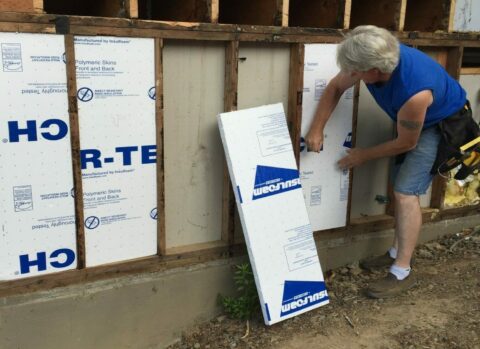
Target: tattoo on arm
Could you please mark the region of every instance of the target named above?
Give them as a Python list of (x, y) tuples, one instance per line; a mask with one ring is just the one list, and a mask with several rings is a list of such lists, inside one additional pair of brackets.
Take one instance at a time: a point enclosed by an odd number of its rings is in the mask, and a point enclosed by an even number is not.
[(422, 123), (417, 121), (405, 120), (399, 120), (400, 125), (408, 130), (413, 131), (420, 129), (422, 127)]

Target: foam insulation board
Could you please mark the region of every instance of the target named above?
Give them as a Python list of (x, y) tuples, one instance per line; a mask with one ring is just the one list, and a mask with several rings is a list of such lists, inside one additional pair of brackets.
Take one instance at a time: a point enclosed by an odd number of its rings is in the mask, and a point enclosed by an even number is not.
[(82, 177), (84, 194), (84, 205), (86, 252), (86, 266), (93, 266), (147, 256), (156, 254), (157, 219), (156, 206), (156, 173), (155, 94), (154, 39), (145, 39), (95, 36), (97, 37), (75, 36), (75, 46), (80, 134)]
[(73, 185), (66, 76), (64, 37), (60, 35), (0, 33), (0, 47), (2, 64), (0, 68), (0, 255), (0, 280), (8, 280), (73, 269), (76, 267), (76, 248)]
[[(351, 173), (347, 170), (343, 171), (338, 168), (337, 161), (346, 155), (346, 149), (351, 148), (353, 101), (354, 90), (353, 86), (345, 92), (340, 99), (324, 130), (324, 145), (320, 153), (308, 152), (304, 144), (301, 145), (300, 164), (300, 170), (305, 199), (311, 224), (314, 231), (346, 226), (349, 188), (350, 184), (349, 178)], [(304, 86), (303, 97), (301, 134), (303, 140), (307, 133), (313, 120), (319, 101), (328, 83), (339, 71), (335, 61), (337, 44), (312, 44), (305, 45)]]
[(217, 117), (233, 187), (260, 300), (265, 323), (269, 325), (295, 316), (328, 303), (328, 297), (307, 212), (282, 104), (281, 103), (221, 114)]

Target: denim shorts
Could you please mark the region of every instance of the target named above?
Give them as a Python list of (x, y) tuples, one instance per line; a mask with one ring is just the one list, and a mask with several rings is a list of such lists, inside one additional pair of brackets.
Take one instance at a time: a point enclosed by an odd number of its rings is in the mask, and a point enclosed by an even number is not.
[(438, 127), (435, 125), (422, 131), (416, 146), (414, 149), (396, 158), (394, 161), (390, 180), (393, 185), (394, 191), (407, 195), (413, 195), (417, 196), (425, 194), (434, 176), (430, 173), (436, 157), (438, 146), (441, 136)]

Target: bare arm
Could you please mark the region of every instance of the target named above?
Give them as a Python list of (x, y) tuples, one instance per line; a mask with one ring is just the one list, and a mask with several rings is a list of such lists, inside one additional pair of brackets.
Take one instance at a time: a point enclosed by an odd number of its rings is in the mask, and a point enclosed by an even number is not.
[(433, 101), (433, 97), (430, 90), (426, 90), (418, 93), (410, 98), (401, 108), (397, 116), (397, 131), (398, 135), (396, 139), (365, 149), (357, 148), (351, 149), (346, 157), (342, 158), (338, 163), (341, 168), (345, 169), (357, 166), (366, 161), (400, 154), (415, 148), (423, 126), (427, 109)]
[(347, 73), (340, 72), (329, 82), (324, 92), (319, 101), (315, 115), (306, 138), (307, 150), (312, 151), (319, 152), (323, 143), (323, 138), (324, 128), (333, 111), (337, 105), (340, 98), (345, 91), (359, 81), (359, 79), (353, 77)]

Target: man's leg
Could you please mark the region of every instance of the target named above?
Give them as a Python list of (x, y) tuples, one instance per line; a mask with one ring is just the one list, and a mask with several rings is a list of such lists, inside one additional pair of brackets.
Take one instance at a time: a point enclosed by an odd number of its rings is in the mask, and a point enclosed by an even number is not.
[(404, 268), (409, 268), (411, 260), (419, 235), (422, 223), (422, 217), (419, 199), (419, 197), (415, 195), (406, 195), (401, 193), (395, 192), (395, 219), (396, 223), (394, 245), (397, 250), (397, 256), (394, 264), (399, 267)]

